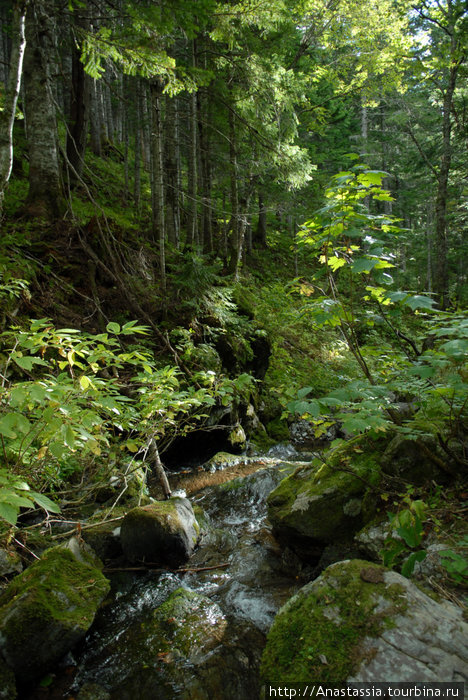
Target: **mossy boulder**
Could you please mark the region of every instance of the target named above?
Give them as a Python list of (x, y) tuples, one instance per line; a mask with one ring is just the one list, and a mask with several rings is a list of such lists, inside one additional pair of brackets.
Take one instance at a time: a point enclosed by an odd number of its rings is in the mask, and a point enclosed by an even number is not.
[(317, 465), (311, 464), (302, 466), (281, 482), (268, 498), (268, 516), (276, 535), (294, 549), (319, 554), (323, 547), (334, 542), (338, 539), (347, 539), (370, 519), (374, 513), (376, 501), (372, 488), (380, 481), (380, 471), (376, 455), (351, 451), (348, 445), (347, 450), (338, 451), (325, 463)]
[(0, 653), (22, 684), (33, 680), (45, 672), (82, 639), (94, 620), (97, 609), (109, 591), (109, 583), (100, 570), (98, 561), (94, 554), (73, 538), (69, 543), (47, 550), (41, 558), (13, 580), (0, 596)]
[[(143, 621), (136, 621), (106, 645), (105, 654), (113, 659), (112, 670), (100, 662), (99, 683), (111, 692), (111, 697), (121, 700), (133, 700), (137, 698), (158, 698), (162, 700), (171, 700), (175, 698), (207, 698), (224, 697), (221, 680), (213, 687), (220, 673), (218, 653), (222, 650), (222, 644), (227, 627), (227, 621), (218, 604), (201, 594), (184, 588), (178, 588), (158, 607), (146, 615)], [(212, 669), (213, 679), (207, 678), (208, 668)]]
[(390, 442), (383, 453), (381, 459), (382, 470), (387, 474), (403, 479), (413, 484), (420, 485), (427, 483), (432, 480), (440, 481), (446, 479), (446, 475), (437, 465), (434, 461), (434, 456), (442, 460), (447, 458), (441, 452), (436, 440), (429, 437), (421, 439), (417, 441), (409, 439), (402, 435), (396, 435)]
[(447, 603), (441, 604), (428, 597), (407, 579), (394, 572), (362, 560), (338, 562), (329, 567), (319, 578), (305, 586), (281, 608), (270, 630), (262, 659), (261, 676), (265, 682), (282, 683), (311, 681), (338, 685), (345, 682), (363, 682), (384, 679), (388, 681), (441, 681), (452, 682), (466, 675), (468, 658), (468, 625), (464, 622), (461, 609)]
[(205, 463), (205, 468), (211, 472), (213, 472), (237, 465), (246, 460), (244, 457), (239, 455), (236, 455), (223, 451), (218, 452)]
[(190, 557), (196, 545), (200, 530), (191, 505), (186, 498), (174, 497), (166, 501), (158, 501), (147, 506), (135, 508), (128, 512), (122, 522), (121, 531), (121, 538), (124, 554), (129, 561), (143, 561), (177, 566)]
[(17, 696), (15, 676), (13, 670), (5, 663), (0, 656), (0, 700), (14, 700)]
[(22, 572), (23, 567), (21, 559), (17, 553), (17, 552), (11, 549), (0, 549), (0, 576), (5, 576)]

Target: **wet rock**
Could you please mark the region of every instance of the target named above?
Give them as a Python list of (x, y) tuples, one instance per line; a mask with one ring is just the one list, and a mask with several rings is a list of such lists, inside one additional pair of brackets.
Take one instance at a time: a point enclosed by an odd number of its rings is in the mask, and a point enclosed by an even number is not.
[(161, 604), (152, 611), (147, 613), (142, 621), (134, 622), (122, 633), (111, 639), (102, 652), (114, 659), (111, 666), (99, 658), (94, 659), (98, 685), (104, 687), (112, 700), (155, 700), (171, 700), (175, 698), (205, 700), (220, 698), (236, 700), (240, 697), (257, 700), (259, 692), (258, 682), (253, 674), (253, 668), (257, 666), (263, 640), (261, 635), (255, 631), (242, 626), (234, 633), (229, 628), (229, 622), (217, 603), (204, 595), (184, 588), (178, 588)]
[(435, 440), (425, 439), (418, 441), (408, 439), (401, 435), (397, 435), (390, 442), (381, 457), (382, 470), (389, 475), (402, 478), (412, 484), (419, 485), (426, 483), (433, 479), (440, 481), (441, 477), (444, 478), (444, 474), (431, 459), (431, 455), (437, 455), (439, 451)]
[(316, 428), (308, 421), (304, 419), (299, 419), (290, 425), (289, 430), (291, 441), (296, 447), (312, 449), (318, 445), (334, 440), (338, 435), (338, 429), (336, 425), (333, 425), (328, 428), (324, 435), (319, 438), (316, 437), (315, 432)]
[(300, 454), (297, 450), (292, 444), (286, 443), (280, 443), (273, 446), (269, 449), (267, 453), (267, 457), (280, 459), (285, 460), (295, 460), (300, 459)]
[(213, 473), (216, 471), (225, 469), (228, 467), (235, 466), (241, 463), (245, 462), (245, 458), (240, 455), (235, 455), (228, 452), (222, 451), (218, 452), (206, 462), (205, 469)]
[(331, 565), (319, 578), (303, 587), (279, 612), (269, 633), (262, 661), (262, 678), (272, 682), (298, 682), (311, 680), (321, 683), (363, 682), (383, 679), (402, 682), (423, 681), (455, 682), (468, 678), (468, 628), (460, 609), (447, 602), (439, 603), (428, 597), (407, 579), (394, 572), (361, 560), (348, 560)]
[(0, 549), (0, 576), (5, 576), (13, 574), (21, 573), (23, 569), (22, 561), (18, 554), (14, 551), (5, 549)]
[(319, 555), (324, 546), (334, 543), (338, 539), (348, 539), (374, 515), (376, 499), (371, 486), (379, 482), (380, 472), (375, 456), (371, 454), (337, 451), (327, 462), (319, 466), (308, 465), (300, 467), (292, 474), (281, 482), (268, 498), (268, 516), (276, 535), (289, 546), (298, 551)]
[(108, 592), (110, 585), (101, 572), (96, 556), (74, 538), (66, 545), (55, 547), (46, 551), (41, 559), (33, 564), (10, 583), (0, 596), (0, 652), (21, 683), (28, 682), (43, 674), (82, 638), (93, 622), (96, 611)]
[(87, 683), (82, 686), (77, 696), (77, 700), (110, 700), (110, 694), (101, 686), (95, 683)]
[[(445, 553), (453, 550), (456, 554), (456, 549), (452, 549), (450, 545), (439, 542), (426, 546), (426, 557), (420, 562), (416, 562), (414, 568), (412, 576), (417, 579), (422, 580), (430, 578), (440, 582), (447, 580), (447, 572), (442, 563)], [(468, 565), (466, 565), (465, 572), (465, 578), (468, 574)], [(462, 551), (459, 555), (463, 556)]]
[(200, 530), (191, 505), (186, 498), (174, 497), (166, 501), (159, 501), (147, 506), (136, 508), (128, 512), (122, 522), (121, 531), (121, 536), (123, 551), (128, 560), (133, 562), (140, 561), (169, 564), (171, 566), (177, 566), (188, 559), (192, 553), (197, 542)]

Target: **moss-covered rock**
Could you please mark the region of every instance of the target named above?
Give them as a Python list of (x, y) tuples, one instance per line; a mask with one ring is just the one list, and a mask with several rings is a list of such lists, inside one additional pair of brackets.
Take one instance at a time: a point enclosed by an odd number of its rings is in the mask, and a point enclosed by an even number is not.
[(189, 501), (184, 498), (174, 497), (166, 501), (159, 501), (147, 506), (135, 508), (127, 513), (122, 522), (121, 531), (121, 540), (124, 553), (129, 561), (142, 561), (162, 563), (177, 566), (188, 558), (192, 553), (197, 542), (200, 530)]
[(17, 553), (17, 552), (9, 548), (0, 549), (0, 576), (5, 576), (22, 572), (23, 567), (21, 559)]
[[(383, 580), (383, 567), (371, 566), (367, 561), (355, 560), (351, 562), (340, 562), (329, 567), (319, 578), (305, 586), (281, 608), (270, 630), (262, 659), (261, 674), (263, 679), (273, 682), (301, 682), (312, 678), (319, 683), (338, 683), (344, 681), (355, 669), (360, 657), (359, 651), (361, 640), (368, 634), (377, 634), (387, 621), (375, 611), (378, 595), (385, 591)], [(359, 575), (362, 570), (371, 572), (374, 582), (364, 583)], [(395, 590), (390, 596), (395, 597)]]
[(227, 628), (227, 621), (218, 604), (203, 595), (184, 588), (177, 588), (162, 604), (140, 621), (134, 623), (106, 646), (106, 655), (111, 655), (115, 665), (111, 674), (104, 664), (99, 679), (111, 693), (111, 697), (123, 700), (138, 698), (158, 698), (162, 700), (170, 700), (174, 698), (207, 699), (224, 697), (222, 677), (223, 672), (218, 655), (222, 650), (222, 644)]
[(433, 457), (437, 456), (441, 459), (447, 459), (444, 455), (440, 453), (440, 449), (435, 439), (427, 438), (417, 441), (409, 439), (402, 435), (396, 435), (390, 442), (383, 453), (381, 459), (381, 465), (384, 472), (403, 479), (413, 484), (420, 485), (428, 482), (434, 479), (438, 481), (446, 476), (434, 462)]
[(208, 470), (212, 472), (224, 469), (228, 467), (236, 466), (245, 460), (244, 456), (236, 455), (222, 451), (218, 452), (211, 458), (206, 462), (205, 467)]
[(303, 587), (279, 612), (269, 633), (262, 661), (261, 674), (264, 681), (288, 683), (314, 680), (318, 683), (332, 683), (335, 687), (344, 682), (360, 682), (380, 680), (393, 681), (454, 681), (466, 674), (468, 658), (468, 626), (463, 620), (462, 611), (453, 605), (437, 603), (419, 590), (413, 583), (396, 573), (362, 560), (340, 562), (329, 567), (319, 578)]
[(42, 558), (14, 579), (0, 596), (0, 651), (8, 665), (12, 668), (21, 683), (31, 681), (45, 672), (82, 638), (91, 625), (98, 607), (108, 593), (109, 583), (100, 570), (97, 558), (74, 538), (69, 543), (47, 550)]
[(327, 462), (317, 466), (312, 464), (299, 467), (295, 472), (281, 482), (268, 498), (268, 516), (276, 534), (294, 548), (304, 548), (319, 552), (326, 545), (340, 538), (348, 538), (359, 529), (372, 517), (376, 501), (371, 488), (380, 481), (380, 471), (376, 455), (354, 450), (347, 445), (346, 450), (338, 450)]
[(0, 700), (14, 700), (17, 696), (15, 677), (13, 670), (5, 663), (0, 656)]
[[(91, 528), (83, 530), (82, 535), (84, 540), (94, 551), (103, 562), (117, 558), (123, 554), (120, 535), (121, 531), (121, 524), (125, 513), (122, 512), (122, 520), (116, 522), (117, 512), (114, 516), (111, 521), (105, 521), (97, 523)], [(118, 510), (123, 511), (123, 509)]]

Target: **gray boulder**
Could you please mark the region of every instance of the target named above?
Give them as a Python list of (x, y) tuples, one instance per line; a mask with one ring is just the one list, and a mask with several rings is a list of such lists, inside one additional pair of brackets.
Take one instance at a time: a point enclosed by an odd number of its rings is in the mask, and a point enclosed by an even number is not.
[(121, 524), (121, 538), (123, 550), (127, 559), (132, 562), (141, 561), (166, 564), (173, 566), (178, 566), (189, 558), (193, 551), (197, 542), (200, 529), (195, 517), (191, 504), (186, 498), (174, 497), (166, 501), (159, 501), (147, 506), (135, 508), (127, 513)]
[(30, 681), (42, 675), (83, 638), (93, 621), (97, 609), (109, 591), (109, 583), (102, 573), (95, 555), (73, 538), (68, 544), (47, 550), (40, 559), (13, 580), (0, 596), (0, 655), (22, 683)]
[(387, 682), (406, 682), (421, 681), (456, 682), (468, 679), (468, 624), (463, 620), (462, 610), (447, 602), (436, 602), (409, 580), (394, 572), (362, 560), (348, 560), (331, 565), (319, 578), (305, 586), (280, 609), (269, 633), (262, 661), (262, 679), (272, 682), (303, 682), (313, 678), (314, 682), (338, 684), (381, 680)]

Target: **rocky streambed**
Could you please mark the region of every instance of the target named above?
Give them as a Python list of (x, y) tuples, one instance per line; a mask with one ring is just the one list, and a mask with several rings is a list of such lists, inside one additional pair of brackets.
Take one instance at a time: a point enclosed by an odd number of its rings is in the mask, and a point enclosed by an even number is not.
[[(131, 561), (133, 544), (127, 545), (127, 558), (108, 562), (102, 574), (81, 550), (82, 543), (67, 545), (65, 557), (70, 566), (79, 558), (80, 588), (99, 605), (106, 592), (106, 577), (111, 589), (85, 636), (80, 621), (90, 618), (88, 608), (81, 610), (79, 600), (60, 600), (65, 596), (53, 593), (63, 607), (60, 622), (63, 633), (35, 630), (29, 654), (33, 670), (28, 678), (37, 677), (42, 655), (33, 651), (52, 636), (73, 639), (72, 650), (48, 669), (38, 686), (22, 685), (21, 654), (15, 667), (5, 642), (5, 619), (12, 614), (9, 605), (24, 594), (19, 587), (5, 607), (0, 596), (0, 646), (7, 665), (0, 664), (0, 680), (5, 673), (0, 698), (15, 698), (11, 669), (13, 665), (21, 699), (62, 698), (81, 700), (225, 699), (259, 699), (262, 683), (309, 681), (340, 683), (350, 680), (417, 681), (466, 681), (468, 674), (467, 626), (460, 607), (429, 597), (407, 579), (378, 565), (369, 545), (376, 500), (375, 455), (355, 450), (356, 464), (348, 456), (339, 470), (339, 458), (326, 468), (311, 464), (312, 455), (299, 454), (289, 446), (279, 446), (264, 457), (212, 463), (212, 476), (195, 472), (171, 479), (187, 489), (197, 522), (189, 524), (197, 545), (187, 562), (148, 569)], [(119, 523), (110, 523), (109, 528), (90, 538), (93, 547), (118, 557)], [(41, 562), (21, 574), (26, 580), (39, 575)], [(184, 493), (177, 493), (173, 503), (184, 502)], [(367, 523), (363, 536), (353, 537)], [(45, 584), (54, 593), (54, 581)]]

